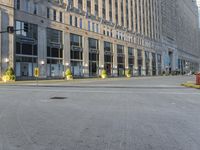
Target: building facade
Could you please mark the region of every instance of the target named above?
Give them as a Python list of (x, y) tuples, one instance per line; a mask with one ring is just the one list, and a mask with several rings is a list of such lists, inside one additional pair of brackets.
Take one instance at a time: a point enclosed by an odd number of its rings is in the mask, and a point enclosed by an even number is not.
[(200, 51), (198, 43), (199, 38), (198, 34), (199, 30), (198, 25), (198, 9), (197, 4), (195, 0), (181, 0), (183, 1), (175, 0), (161, 0), (162, 20), (162, 38), (163, 56), (164, 64), (163, 62), (163, 67), (166, 71), (177, 70), (181, 71), (183, 73), (196, 72), (199, 68), (199, 61)]
[[(104, 68), (110, 76), (124, 76), (127, 69), (131, 70), (133, 76), (158, 75), (165, 71), (170, 72), (179, 70), (186, 71), (180, 67), (186, 67), (186, 65), (179, 66), (179, 61), (186, 64), (187, 57), (195, 72), (199, 63), (197, 59), (199, 56), (197, 43), (195, 42), (196, 38), (193, 34), (196, 28), (197, 18), (192, 17), (196, 22), (192, 25), (188, 25), (192, 31), (190, 35), (192, 39), (186, 37), (185, 33), (177, 32), (177, 23), (174, 15), (184, 10), (178, 10), (176, 6), (179, 2), (174, 0), (170, 3), (166, 0), (0, 0), (0, 30), (5, 31), (8, 26), (14, 26), (15, 31), (14, 34), (2, 33), (0, 37), (1, 62), (0, 67), (1, 75), (9, 65), (15, 69), (16, 78), (21, 79), (33, 79), (34, 68), (38, 67), (40, 71), (40, 78), (62, 78), (66, 69), (71, 68), (73, 75), (77, 77), (90, 77), (99, 76)], [(193, 42), (193, 43), (182, 45), (182, 34), (184, 34), (184, 41)], [(183, 22), (184, 25), (189, 22), (188, 17), (191, 18), (194, 12), (185, 17), (186, 22)], [(165, 16), (164, 9), (169, 15)], [(170, 12), (168, 6), (172, 9)]]

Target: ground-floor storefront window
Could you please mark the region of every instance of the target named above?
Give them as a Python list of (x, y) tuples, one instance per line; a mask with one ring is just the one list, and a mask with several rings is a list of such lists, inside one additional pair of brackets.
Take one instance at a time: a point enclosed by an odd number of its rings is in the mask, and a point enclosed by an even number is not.
[(155, 76), (156, 74), (156, 70), (157, 72), (156, 67), (156, 54), (154, 53), (152, 53), (152, 75)]
[(118, 64), (117, 68), (118, 66), (118, 76), (124, 76), (125, 74), (125, 59), (124, 55), (118, 55), (117, 60)]
[(78, 77), (82, 77), (83, 75), (83, 62), (82, 61), (72, 60), (71, 63), (71, 69), (73, 76)]
[(104, 55), (104, 66), (106, 71), (109, 76), (111, 76), (113, 72), (112, 73), (113, 63), (113, 58), (112, 54), (108, 54), (108, 53)]
[(99, 54), (96, 52), (89, 52), (89, 76), (98, 76), (99, 72)]
[(29, 78), (27, 77), (33, 77), (34, 75), (34, 68), (36, 68), (38, 66), (37, 59), (38, 58), (32, 57), (16, 56), (16, 63), (15, 67), (16, 77), (20, 78), (19, 77), (25, 78), (25, 77)]
[(147, 76), (150, 75), (150, 59), (149, 52), (145, 51), (145, 70), (146, 68), (145, 72)]
[(63, 77), (64, 67), (63, 68), (63, 63), (62, 59), (47, 59), (47, 76), (50, 77)]

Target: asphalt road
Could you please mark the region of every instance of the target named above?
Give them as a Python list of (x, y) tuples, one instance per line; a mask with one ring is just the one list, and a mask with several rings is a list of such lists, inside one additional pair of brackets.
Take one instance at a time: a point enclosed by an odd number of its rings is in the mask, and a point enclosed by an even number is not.
[[(73, 82), (63, 82), (39, 83), (39, 86), (35, 86), (35, 83), (20, 83), (13, 85), (0, 85), (0, 150), (200, 150), (200, 90), (185, 88), (180, 86), (180, 83), (189, 80), (194, 80), (194, 77), (178, 77), (149, 77), (126, 80), (122, 79), (116, 80), (88, 80)], [(55, 97), (64, 99), (50, 99)]]

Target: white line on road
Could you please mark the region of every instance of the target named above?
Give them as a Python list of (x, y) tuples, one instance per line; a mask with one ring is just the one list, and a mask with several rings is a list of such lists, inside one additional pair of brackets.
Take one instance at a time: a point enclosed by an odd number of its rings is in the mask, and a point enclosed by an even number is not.
[(163, 92), (165, 91), (161, 92), (156, 91), (158, 90), (154, 91), (148, 91), (150, 92), (142, 90), (141, 92), (139, 91), (133, 91), (135, 90), (129, 91), (122, 91), (124, 90), (116, 91), (100, 90), (94, 90), (88, 89), (90, 90), (82, 89), (83, 88), (79, 89), (80, 88), (75, 89), (71, 90), (73, 89), (48, 89), (42, 88), (40, 89), (2, 89), (1, 88), (0, 93), (5, 94), (5, 92), (3, 92), (3, 90), (7, 92), (9, 91), (12, 92), (18, 92), (16, 91), (21, 92), (22, 90), (22, 92), (26, 91), (35, 92), (57, 92), (74, 93), (97, 93), (114, 94), (163, 94), (180, 95), (200, 95), (200, 93), (194, 92), (167, 92), (169, 91)]

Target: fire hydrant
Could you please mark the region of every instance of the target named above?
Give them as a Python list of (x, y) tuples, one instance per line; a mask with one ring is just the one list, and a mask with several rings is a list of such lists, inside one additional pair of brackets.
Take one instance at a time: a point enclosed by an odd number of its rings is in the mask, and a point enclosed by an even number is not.
[(197, 73), (196, 74), (196, 85), (200, 85), (200, 72), (199, 72)]

